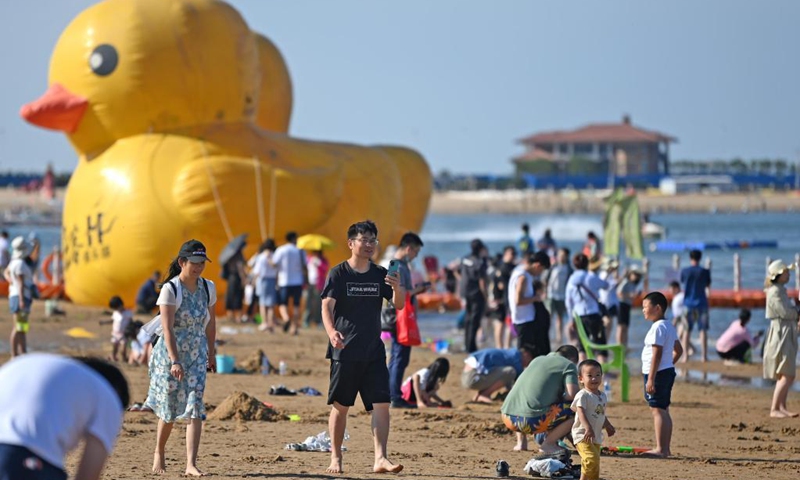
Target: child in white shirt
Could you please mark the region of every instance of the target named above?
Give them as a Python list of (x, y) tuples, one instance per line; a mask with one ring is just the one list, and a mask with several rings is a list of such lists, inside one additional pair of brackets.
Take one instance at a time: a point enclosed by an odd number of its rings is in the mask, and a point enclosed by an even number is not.
[(401, 386), (401, 390), (402, 398), (408, 403), (415, 405), (419, 408), (434, 407), (453, 407), (450, 401), (441, 399), (438, 394), (439, 389), (446, 379), (449, 372), (449, 362), (447, 358), (440, 357), (427, 367), (420, 370), (405, 380)]
[(588, 359), (579, 363), (579, 381), (583, 386), (574, 399), (571, 405), (571, 409), (576, 412), (572, 429), (572, 438), (581, 457), (581, 480), (599, 480), (600, 450), (603, 439), (603, 428), (607, 431), (609, 437), (615, 435), (615, 429), (606, 416), (607, 397), (602, 390), (603, 380), (602, 366), (596, 360)]
[(674, 364), (683, 355), (683, 349), (674, 326), (663, 318), (668, 304), (666, 298), (661, 292), (651, 292), (644, 297), (642, 309), (645, 319), (653, 323), (645, 338), (641, 357), (644, 382), (644, 395), (654, 417), (654, 426), (656, 437), (656, 448), (646, 453), (653, 456), (667, 457), (671, 455), (670, 446), (672, 431), (672, 420), (668, 408), (671, 402), (671, 394), (676, 374)]
[(121, 357), (124, 360), (128, 359), (127, 348), (128, 341), (125, 336), (126, 329), (133, 318), (131, 310), (125, 309), (123, 301), (119, 296), (113, 296), (109, 302), (109, 308), (113, 309), (111, 321), (101, 321), (100, 324), (112, 323), (112, 328), (111, 341), (113, 348), (111, 361), (118, 361), (118, 354), (121, 345), (122, 347)]

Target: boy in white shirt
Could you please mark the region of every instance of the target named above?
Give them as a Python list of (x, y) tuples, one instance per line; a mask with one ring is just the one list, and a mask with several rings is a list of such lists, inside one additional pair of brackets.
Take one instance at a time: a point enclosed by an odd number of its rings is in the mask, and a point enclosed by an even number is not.
[(641, 357), (644, 382), (644, 397), (650, 407), (654, 420), (654, 426), (656, 437), (656, 448), (646, 453), (653, 456), (667, 457), (671, 455), (670, 446), (672, 431), (672, 421), (668, 408), (671, 402), (671, 394), (676, 374), (674, 365), (684, 352), (673, 325), (664, 319), (667, 303), (666, 297), (661, 292), (651, 292), (644, 297), (642, 309), (645, 319), (653, 323), (645, 338)]
[(572, 429), (572, 438), (581, 457), (581, 480), (599, 480), (600, 450), (603, 439), (603, 428), (607, 431), (609, 437), (615, 435), (615, 429), (605, 415), (607, 398), (602, 390), (603, 380), (602, 366), (596, 360), (588, 359), (579, 363), (579, 381), (583, 386), (574, 399), (570, 407), (576, 413)]

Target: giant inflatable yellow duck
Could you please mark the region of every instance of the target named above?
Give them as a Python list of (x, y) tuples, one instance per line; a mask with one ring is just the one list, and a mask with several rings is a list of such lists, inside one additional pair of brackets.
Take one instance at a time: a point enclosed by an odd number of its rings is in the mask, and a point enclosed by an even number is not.
[(368, 147), (294, 139), (287, 135), (292, 105), (291, 81), (281, 53), (266, 37), (252, 32), (235, 8), (218, 0), (106, 0), (80, 13), (60, 36), (51, 60), (48, 93), (22, 108), (22, 116), (33, 124), (66, 132), (80, 159), (66, 192), (63, 219), (66, 293), (77, 303), (103, 305), (116, 294), (132, 305), (137, 288), (155, 269), (164, 269), (185, 239), (200, 238), (211, 252), (219, 252), (233, 236), (247, 232), (253, 244), (268, 235), (281, 240), (287, 231), (324, 234), (340, 245), (334, 257), (342, 258), (346, 227), (366, 217), (377, 222), (384, 244), (397, 240), (403, 231), (421, 229), (433, 186), (427, 164), (418, 153), (402, 147)]

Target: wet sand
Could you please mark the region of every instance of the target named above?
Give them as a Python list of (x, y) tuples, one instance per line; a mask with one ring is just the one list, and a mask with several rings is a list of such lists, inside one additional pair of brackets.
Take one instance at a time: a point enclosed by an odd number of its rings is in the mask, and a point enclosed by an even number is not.
[[(275, 366), (282, 359), (288, 364), (289, 376), (250, 374), (210, 375), (205, 400), (208, 405), (220, 405), (233, 391), (242, 391), (272, 405), (281, 415), (274, 421), (206, 420), (204, 429), (198, 467), (219, 478), (377, 478), (372, 472), (373, 454), (369, 418), (358, 401), (350, 412), (343, 476), (325, 474), (330, 459), (327, 453), (286, 451), (284, 446), (326, 430), (329, 410), (324, 396), (269, 396), (270, 385), (284, 384), (291, 389), (311, 386), (327, 394), (328, 363), (324, 358), (326, 337), (321, 330), (303, 330), (297, 338), (281, 334), (242, 333), (242, 327), (224, 323), (219, 325), (239, 329), (238, 335), (219, 334), (225, 342), (219, 353), (234, 355), (240, 362), (263, 348)], [(659, 460), (628, 456), (602, 457), (601, 476), (610, 479), (749, 479), (753, 478), (794, 479), (800, 474), (800, 419), (772, 419), (768, 416), (771, 391), (679, 382), (674, 389), (672, 412), (674, 424), (673, 459)], [(390, 458), (406, 466), (400, 475), (419, 479), (492, 478), (497, 460), (509, 461), (512, 476), (527, 477), (522, 470), (532, 452), (513, 452), (514, 437), (500, 422), (499, 405), (468, 405), (470, 394), (458, 385), (464, 354), (448, 355), (453, 369), (440, 395), (453, 401), (455, 409), (392, 410), (392, 425), (389, 443)], [(70, 354), (110, 354), (109, 327), (97, 325), (104, 316), (100, 309), (63, 304), (68, 316), (44, 320), (42, 303), (35, 305), (29, 340), (34, 349), (53, 349)], [(128, 412), (117, 447), (104, 472), (104, 479), (138, 479), (150, 476), (157, 418), (149, 413)], [(612, 445), (653, 446), (653, 421), (641, 394), (641, 376), (633, 376), (630, 403), (620, 403), (618, 385), (612, 380), (615, 396), (607, 412), (618, 433), (605, 443)], [(167, 447), (167, 473), (162, 478), (179, 478), (185, 469), (184, 426), (175, 429)], [(148, 383), (146, 367), (122, 366), (131, 384), (133, 400), (143, 402)], [(720, 363), (690, 364), (691, 369), (739, 375), (759, 375), (760, 366), (726, 367)], [(437, 356), (428, 349), (414, 348), (408, 374), (430, 363)], [(62, 333), (72, 327), (81, 327), (97, 335), (97, 339), (71, 339)], [(1, 313), (0, 330), (4, 339), (12, 326), (8, 314)], [(789, 406), (800, 410), (800, 393), (791, 392)], [(0, 312), (7, 312), (7, 302), (0, 299)], [(73, 472), (77, 456), (73, 455), (68, 466)], [(286, 419), (289, 414), (301, 416), (299, 422)]]

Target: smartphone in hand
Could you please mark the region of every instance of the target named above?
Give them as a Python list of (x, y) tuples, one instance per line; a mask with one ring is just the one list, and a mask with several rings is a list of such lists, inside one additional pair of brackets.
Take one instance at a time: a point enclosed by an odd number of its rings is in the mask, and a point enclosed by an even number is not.
[(390, 275), (397, 275), (398, 273), (399, 267), (399, 263), (397, 260), (393, 259), (389, 262), (388, 273)]

